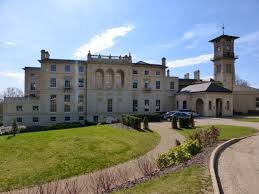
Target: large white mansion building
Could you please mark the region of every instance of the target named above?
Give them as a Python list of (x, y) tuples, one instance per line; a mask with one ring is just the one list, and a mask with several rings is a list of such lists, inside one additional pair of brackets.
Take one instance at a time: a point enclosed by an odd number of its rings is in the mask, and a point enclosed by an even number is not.
[(194, 78), (190, 79), (187, 73), (183, 79), (176, 77), (171, 77), (166, 65), (166, 59), (162, 57), (161, 64), (151, 64), (141, 61), (133, 64), (131, 55), (119, 56), (113, 56), (93, 55), (89, 52), (87, 56), (87, 60), (76, 60), (56, 59), (50, 58), (48, 51), (42, 50), (40, 59), (41, 67), (25, 67), (25, 97), (15, 98), (4, 98), (3, 121), (4, 125), (10, 125), (15, 119), (19, 125), (35, 126), (42, 126), (66, 122), (85, 122), (85, 120), (99, 122), (108, 122), (120, 118), (121, 114), (127, 113), (130, 114), (137, 113), (148, 114), (178, 109), (183, 109), (187, 108), (196, 111), (205, 116), (232, 116), (234, 112), (244, 113), (255, 112), (259, 107), (259, 90), (249, 87), (241, 87), (235, 85), (235, 67), (234, 63), (237, 58), (234, 52), (234, 40), (239, 37), (222, 35), (210, 41), (214, 44), (214, 56), (212, 60), (214, 64), (214, 80), (207, 82), (201, 80), (199, 71), (194, 71)]

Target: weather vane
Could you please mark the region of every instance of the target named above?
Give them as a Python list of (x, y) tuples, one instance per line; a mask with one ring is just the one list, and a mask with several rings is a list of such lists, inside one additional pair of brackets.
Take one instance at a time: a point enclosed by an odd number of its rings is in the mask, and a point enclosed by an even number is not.
[(223, 34), (224, 36), (224, 29), (225, 31), (224, 22), (222, 28)]

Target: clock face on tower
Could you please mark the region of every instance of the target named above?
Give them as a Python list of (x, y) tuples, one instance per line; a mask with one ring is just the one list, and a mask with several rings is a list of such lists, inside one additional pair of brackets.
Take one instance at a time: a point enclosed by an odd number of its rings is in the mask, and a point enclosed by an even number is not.
[(230, 51), (231, 48), (230, 45), (227, 45), (226, 48), (227, 51)]
[(218, 53), (219, 52), (221, 51), (221, 47), (219, 45), (217, 48)]

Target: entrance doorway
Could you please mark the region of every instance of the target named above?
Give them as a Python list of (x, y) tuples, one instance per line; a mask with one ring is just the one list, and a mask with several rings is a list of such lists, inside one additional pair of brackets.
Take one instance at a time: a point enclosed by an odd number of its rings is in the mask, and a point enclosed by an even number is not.
[(222, 99), (221, 98), (217, 98), (216, 101), (216, 117), (222, 117)]
[(196, 110), (200, 116), (203, 116), (204, 114), (204, 103), (202, 99), (200, 97), (198, 100), (197, 98), (196, 105)]

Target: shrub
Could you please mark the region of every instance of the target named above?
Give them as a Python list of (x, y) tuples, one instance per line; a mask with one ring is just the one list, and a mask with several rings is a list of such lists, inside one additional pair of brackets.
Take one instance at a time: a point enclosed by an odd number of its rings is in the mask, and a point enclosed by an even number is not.
[(141, 129), (141, 119), (137, 117), (129, 115), (123, 115), (122, 118), (122, 123), (127, 126), (129, 126), (135, 129)]
[(12, 130), (13, 136), (15, 136), (18, 130), (17, 124), (15, 120), (14, 120), (12, 124)]
[(161, 168), (165, 168), (170, 166), (179, 164), (190, 159), (193, 156), (202, 151), (202, 147), (197, 140), (188, 140), (188, 141), (170, 150), (166, 153), (160, 154), (158, 158), (157, 159), (157, 165), (161, 170)]
[(190, 122), (191, 128), (194, 128), (195, 127), (194, 118), (193, 114), (191, 112), (190, 118)]
[(178, 128), (177, 123), (177, 119), (174, 115), (171, 122), (172, 122), (171, 125), (172, 123), (172, 128), (175, 129), (177, 129)]
[(180, 128), (189, 128), (190, 120), (189, 118), (180, 118), (179, 120), (179, 124)]
[(144, 129), (149, 129), (148, 118), (146, 117), (145, 116), (143, 121), (144, 125)]
[(216, 141), (220, 134), (220, 130), (217, 128), (213, 126), (211, 128), (207, 129), (201, 129), (194, 132), (194, 134), (190, 135), (190, 139), (193, 140), (197, 140), (202, 147), (205, 147), (212, 144), (212, 143), (216, 142)]
[(175, 145), (178, 146), (182, 145), (181, 144), (181, 143), (177, 138), (175, 141)]

